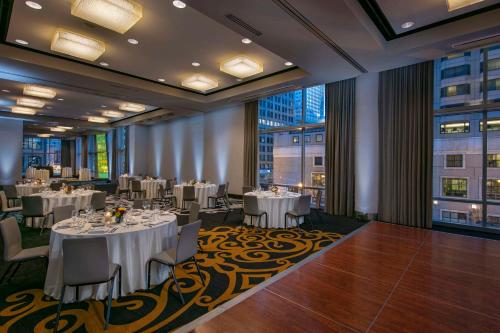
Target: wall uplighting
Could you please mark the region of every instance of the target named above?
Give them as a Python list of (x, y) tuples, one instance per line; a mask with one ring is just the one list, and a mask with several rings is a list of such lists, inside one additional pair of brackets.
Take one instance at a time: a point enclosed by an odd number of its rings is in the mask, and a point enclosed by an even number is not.
[(107, 123), (108, 121), (108, 119), (103, 117), (92, 116), (88, 117), (88, 119), (89, 122), (100, 123)]
[(34, 85), (26, 85), (23, 90), (23, 94), (26, 95), (44, 98), (54, 98), (56, 95), (56, 91), (52, 89), (40, 86)]
[(29, 107), (42, 108), (45, 106), (45, 102), (41, 100), (33, 99), (31, 98), (21, 97), (17, 99), (17, 104), (23, 106)]
[(259, 73), (263, 72), (263, 65), (256, 62), (245, 56), (237, 56), (226, 61), (220, 65), (220, 70), (231, 75), (241, 78), (245, 78)]
[(447, 0), (448, 10), (449, 12), (462, 8), (478, 3), (483, 1), (485, 0)]
[(53, 51), (63, 53), (75, 57), (90, 61), (93, 61), (100, 57), (105, 51), (105, 44), (98, 40), (86, 36), (61, 29), (58, 29), (52, 38), (51, 49)]
[(103, 116), (113, 118), (120, 118), (124, 116), (124, 113), (122, 112), (110, 110), (103, 110), (102, 113)]
[(66, 132), (66, 129), (58, 127), (51, 127), (50, 130), (52, 132)]
[(142, 18), (142, 5), (132, 0), (75, 0), (71, 7), (71, 14), (78, 17), (122, 34), (129, 30), (133, 26)]
[(195, 90), (202, 91), (207, 91), (214, 88), (218, 87), (218, 82), (202, 75), (194, 75), (183, 81), (181, 82), (182, 86), (190, 88)]
[(12, 113), (22, 114), (29, 115), (35, 115), (37, 111), (34, 109), (26, 107), (18, 106), (12, 106), (11, 109)]
[(145, 106), (141, 104), (131, 103), (124, 103), (119, 106), (119, 109), (123, 111), (136, 112), (142, 112), (146, 110)]

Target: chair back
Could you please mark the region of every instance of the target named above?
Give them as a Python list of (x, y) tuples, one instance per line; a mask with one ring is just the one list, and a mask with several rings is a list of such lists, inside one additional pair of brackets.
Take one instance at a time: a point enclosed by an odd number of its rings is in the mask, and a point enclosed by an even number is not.
[(135, 199), (133, 203), (133, 209), (143, 209), (143, 205), (145, 201), (148, 201), (144, 199)]
[(198, 242), (198, 235), (201, 225), (201, 220), (199, 220), (194, 222), (184, 225), (181, 230), (177, 245), (176, 256), (176, 263), (181, 262), (194, 256), (197, 252)]
[(132, 180), (131, 183), (131, 188), (132, 192), (138, 192), (142, 191), (141, 184), (141, 182), (137, 180)]
[(92, 194), (91, 199), (91, 207), (95, 210), (104, 210), (106, 207), (106, 193), (104, 192), (96, 192)]
[(245, 214), (256, 215), (257, 215), (259, 211), (258, 204), (258, 200), (256, 196), (252, 195), (244, 195), (243, 198), (243, 209)]
[(39, 217), (44, 216), (43, 207), (43, 200), (41, 196), (35, 195), (37, 196), (22, 196), (21, 201), (22, 199), (22, 214), (26, 217)]
[(288, 191), (291, 192), (298, 193), (299, 191), (299, 187), (297, 186), (288, 186)]
[(195, 201), (194, 200), (191, 204), (189, 212), (189, 218), (188, 223), (192, 223), (198, 220), (200, 208), (201, 207), (199, 203)]
[(8, 199), (12, 199), (17, 198), (17, 190), (15, 186), (16, 185), (3, 185), (3, 191), (4, 191), (6, 196)]
[(310, 213), (311, 195), (301, 195), (296, 206), (296, 210), (299, 215), (309, 215)]
[(6, 211), (8, 207), (8, 201), (4, 191), (0, 191), (0, 195), (1, 209), (2, 211)]
[(50, 184), (50, 189), (53, 191), (59, 191), (61, 189), (62, 185), (63, 184), (58, 182), (54, 182)]
[(322, 208), (321, 207), (322, 191), (323, 190), (317, 190), (315, 198), (315, 207), (318, 209)]
[(61, 206), (53, 208), (54, 222), (55, 223), (68, 219), (72, 217), (72, 212), (76, 210), (74, 205), (68, 205), (64, 206)]
[(202, 179), (200, 182), (200, 183), (205, 184), (207, 183), (207, 180), (206, 179)]
[(242, 189), (242, 193), (243, 195), (250, 192), (253, 192), (254, 188), (251, 186), (243, 186)]
[(0, 221), (0, 231), (3, 242), (3, 257), (4, 261), (10, 261), (14, 257), (20, 252), (22, 251), (22, 242), (21, 235), (17, 221), (14, 217), (11, 217)]
[(102, 282), (109, 280), (109, 267), (107, 241), (105, 237), (96, 237), (94, 238), (84, 238), (64, 239), (62, 244), (63, 248), (63, 283), (67, 285), (87, 284)]
[(183, 186), (183, 199), (186, 200), (193, 200), (196, 198), (195, 195), (195, 190), (194, 186)]
[(219, 197), (224, 197), (226, 192), (226, 184), (219, 184), (216, 196)]
[(164, 198), (166, 195), (166, 191), (164, 186), (162, 185), (164, 184), (159, 184), (158, 191), (158, 198)]

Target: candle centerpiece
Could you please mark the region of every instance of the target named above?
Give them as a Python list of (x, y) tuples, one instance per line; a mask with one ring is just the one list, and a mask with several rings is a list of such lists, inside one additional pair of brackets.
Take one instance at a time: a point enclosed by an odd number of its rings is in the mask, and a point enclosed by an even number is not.
[(114, 212), (115, 220), (118, 223), (120, 223), (122, 220), (126, 212), (126, 208), (122, 207), (117, 207)]
[(277, 196), (279, 193), (279, 188), (276, 186), (272, 186), (271, 191), (273, 194)]

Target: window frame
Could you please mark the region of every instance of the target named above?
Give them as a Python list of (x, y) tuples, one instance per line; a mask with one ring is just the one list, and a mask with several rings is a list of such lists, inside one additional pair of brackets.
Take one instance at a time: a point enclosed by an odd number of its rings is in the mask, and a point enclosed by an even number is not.
[[(466, 176), (462, 177), (460, 176), (441, 176), (440, 179), (440, 186), (441, 198), (447, 198), (460, 199), (464, 200), (469, 198), (469, 195), (470, 177)], [(463, 197), (446, 195), (444, 193), (444, 188), (443, 186), (444, 184), (443, 180), (445, 179), (464, 179), (467, 181), (466, 186), (466, 196)]]
[[(466, 169), (465, 153), (445, 153), (444, 156), (444, 169)], [(462, 157), (462, 166), (460, 167), (452, 167), (448, 166), (448, 162), (447, 157), (450, 156), (459, 156), (461, 155)]]

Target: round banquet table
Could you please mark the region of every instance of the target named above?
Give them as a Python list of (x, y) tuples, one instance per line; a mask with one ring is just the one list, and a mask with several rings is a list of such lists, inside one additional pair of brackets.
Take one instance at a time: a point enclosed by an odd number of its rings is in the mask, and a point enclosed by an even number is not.
[(154, 180), (141, 180), (141, 189), (146, 191), (146, 199), (149, 199), (156, 198), (158, 193), (159, 185), (161, 184), (165, 189), (166, 185), (166, 180), (164, 179), (158, 179)]
[(30, 167), (27, 168), (26, 171), (25, 177), (28, 178), (29, 178), (33, 179), (34, 177), (35, 168), (34, 168), (30, 166)]
[(62, 172), (61, 177), (64, 178), (72, 178), (73, 176), (72, 168), (70, 167), (64, 167), (62, 170)]
[[(64, 239), (75, 238), (105, 237), (107, 241), (109, 262), (122, 265), (122, 296), (147, 287), (146, 272), (147, 261), (153, 256), (161, 252), (176, 246), (177, 242), (177, 220), (174, 214), (167, 212), (162, 212), (154, 218), (152, 211), (137, 210), (139, 216), (127, 216), (127, 220), (135, 224), (127, 225), (123, 222), (119, 224), (113, 223), (108, 227), (101, 224), (86, 223), (82, 226), (74, 226), (72, 219), (61, 221), (52, 227), (49, 249), (49, 264), (44, 289), (45, 294), (58, 299), (63, 285), (63, 262), (62, 243)], [(92, 298), (100, 300), (107, 298), (107, 283), (80, 287), (80, 300)], [(166, 280), (169, 275), (168, 266), (152, 264), (151, 279), (152, 284), (158, 284)], [(65, 293), (64, 302), (76, 302), (75, 288), (68, 287)], [(113, 298), (118, 298), (118, 289), (115, 284)]]
[(49, 184), (43, 184), (37, 185), (32, 183), (32, 184), (26, 183), (28, 184), (20, 184), (16, 185), (17, 195), (20, 199), (23, 196), (27, 196), (44, 191), (44, 190), (49, 188)]
[[(194, 185), (195, 189), (195, 195), (199, 204), (204, 208), (208, 207), (208, 197), (216, 194), (217, 190), (217, 186), (214, 184), (203, 184), (199, 183)], [(178, 208), (182, 207), (183, 191), (183, 187), (189, 185), (185, 184), (180, 184), (174, 186), (173, 194), (175, 195)]]
[[(288, 192), (281, 192), (277, 195), (270, 191), (263, 191), (259, 192), (249, 192), (244, 194), (257, 196), (259, 209), (268, 213), (268, 228), (285, 228), (285, 213), (288, 211), (293, 210), (300, 197), (300, 193)], [(287, 226), (290, 227), (296, 226), (296, 220), (292, 218), (287, 218)], [(261, 221), (261, 227), (265, 227), (265, 216), (262, 216)], [(246, 216), (244, 221), (246, 224), (250, 224), (250, 217)], [(253, 224), (257, 225), (258, 218), (253, 217)], [(300, 223), (302, 222), (303, 218), (301, 218)]]
[(86, 168), (81, 168), (79, 171), (79, 180), (82, 181), (88, 181), (92, 179), (90, 169)]
[(128, 189), (129, 181), (135, 178), (126, 174), (123, 175), (120, 175), (118, 179), (119, 184), (119, 188), (123, 190), (124, 190)]

